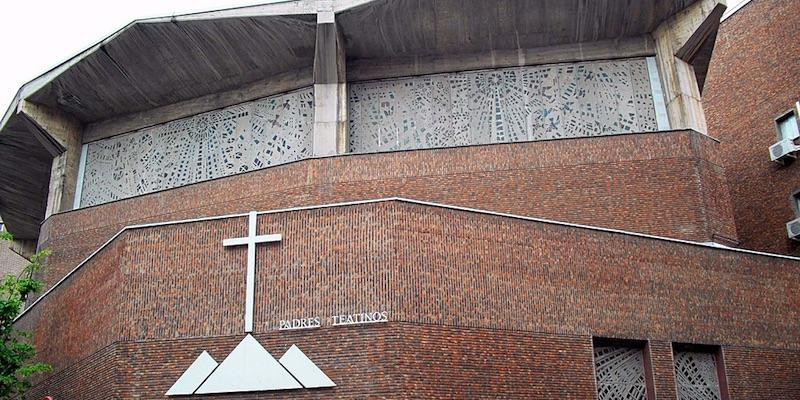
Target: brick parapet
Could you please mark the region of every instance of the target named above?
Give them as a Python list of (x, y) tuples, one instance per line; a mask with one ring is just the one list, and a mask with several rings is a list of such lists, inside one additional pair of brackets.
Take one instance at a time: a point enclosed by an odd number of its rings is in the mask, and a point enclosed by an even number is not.
[(707, 242), (721, 237), (726, 245), (735, 242), (736, 236), (730, 217), (724, 185), (719, 185), (721, 170), (714, 157), (717, 141), (689, 130), (589, 138), (343, 156), (308, 160), (55, 215), (43, 224), (40, 245), (54, 250), (47, 284), (54, 283), (124, 226), (135, 224), (259, 210), (398, 196), (531, 216)]
[[(390, 311), (390, 321), (450, 326), (669, 341), (796, 349), (794, 338), (800, 334), (797, 274), (800, 263), (792, 260), (622, 234), (395, 201), (265, 214), (259, 217), (260, 233), (282, 232), (284, 239), (279, 243), (258, 248), (255, 333), (274, 332), (280, 319), (381, 310)], [(242, 329), (244, 294), (244, 249), (226, 249), (220, 244), (224, 238), (243, 236), (247, 228), (244, 217), (127, 230), (33, 308), (20, 322), (23, 327), (36, 328), (35, 342), (46, 360), (62, 368), (113, 342), (234, 335)]]

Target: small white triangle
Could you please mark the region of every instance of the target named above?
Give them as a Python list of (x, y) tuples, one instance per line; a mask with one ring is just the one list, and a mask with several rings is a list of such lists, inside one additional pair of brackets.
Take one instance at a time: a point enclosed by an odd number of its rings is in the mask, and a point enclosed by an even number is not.
[(186, 370), (166, 393), (167, 396), (180, 395), (192, 395), (208, 376), (214, 371), (218, 364), (206, 351), (203, 351), (191, 365)]
[(228, 393), (293, 389), (303, 388), (261, 344), (248, 334), (236, 347), (219, 365), (195, 393), (202, 394)]
[(306, 388), (317, 388), (334, 387), (337, 385), (309, 359), (296, 345), (292, 345), (292, 347), (280, 358), (279, 362)]

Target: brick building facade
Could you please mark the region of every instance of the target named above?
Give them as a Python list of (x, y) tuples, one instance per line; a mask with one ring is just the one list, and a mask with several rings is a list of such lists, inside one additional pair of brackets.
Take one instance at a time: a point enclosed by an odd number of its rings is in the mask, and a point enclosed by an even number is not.
[[(20, 237), (52, 250), (45, 275), (46, 291), (27, 305), (16, 326), (31, 332), (41, 360), (54, 366), (54, 372), (36, 377), (29, 398), (84, 399), (428, 398), (433, 399), (767, 399), (800, 397), (800, 289), (798, 257), (736, 248), (742, 242), (722, 142), (708, 134), (700, 94), (724, 5), (710, 0), (615, 2), (599, 8), (580, 1), (436, 1), (410, 6), (401, 0), (296, 1), (137, 22), (24, 88), (0, 128), (0, 148), (33, 139), (26, 178), (50, 183), (46, 193), (0, 186), (0, 207)], [(272, 55), (254, 54), (246, 41)], [(108, 79), (90, 91), (95, 76)], [(541, 19), (544, 10), (561, 18)]]
[(791, 112), (791, 118), (797, 118), (797, 104), (800, 99), (800, 71), (797, 60), (800, 55), (798, 17), (800, 6), (796, 1), (776, 1), (752, 0), (722, 23), (704, 96), (708, 117), (710, 134), (720, 140), (720, 151), (726, 171), (734, 208), (734, 218), (741, 247), (785, 254), (800, 255), (800, 242), (787, 237), (786, 223), (800, 216), (795, 195), (800, 189), (800, 165), (793, 163), (783, 165), (770, 161), (769, 148), (779, 140), (776, 119)]
[[(28, 263), (26, 259), (13, 249), (11, 247), (13, 243), (7, 242), (0, 242), (0, 275), (4, 275), (8, 274), (17, 275), (23, 270)], [(0, 219), (0, 232), (4, 231), (4, 225)]]
[[(648, 339), (658, 398), (674, 397), (673, 343), (722, 344), (727, 371), (757, 370), (766, 353), (782, 364), (770, 381), (728, 380), (732, 398), (777, 398), (798, 393), (797, 302), (797, 262), (789, 259), (722, 250), (709, 246), (510, 216), (422, 204), (413, 201), (391, 200), (271, 213), (259, 216), (260, 234), (281, 231), (285, 238), (279, 245), (259, 247), (254, 332), (271, 353), (279, 354), (296, 343), (339, 385), (327, 392), (297, 392), (297, 396), (349, 398), (367, 395), (378, 397), (493, 398), (500, 395), (518, 398), (585, 398), (594, 396), (592, 338)], [(231, 251), (219, 245), (225, 238), (246, 235), (246, 216), (128, 229), (93, 256), (70, 278), (74, 283), (57, 287), (22, 320), (37, 328), (36, 344), (48, 362), (65, 371), (61, 379), (38, 389), (62, 397), (103, 368), (92, 361), (88, 370), (81, 363), (99, 353), (114, 358), (119, 373), (131, 374), (96, 397), (114, 393), (121, 398), (159, 398), (200, 351), (207, 350), (220, 361), (241, 338), (240, 308), (245, 294), (240, 290), (245, 249)], [(368, 310), (391, 309), (391, 322), (368, 327), (325, 327), (306, 332), (276, 332), (277, 322), (299, 315), (334, 315), (341, 310)], [(88, 290), (104, 300), (99, 303), (80, 295)], [(266, 398), (263, 392), (240, 398)]]

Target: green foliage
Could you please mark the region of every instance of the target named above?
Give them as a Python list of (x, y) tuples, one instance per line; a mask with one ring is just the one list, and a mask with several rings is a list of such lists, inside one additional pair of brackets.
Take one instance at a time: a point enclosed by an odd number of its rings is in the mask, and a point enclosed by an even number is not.
[[(51, 367), (47, 364), (30, 362), (36, 355), (36, 349), (26, 341), (31, 337), (28, 333), (15, 329), (13, 325), (15, 319), (21, 311), (28, 296), (41, 290), (44, 282), (35, 279), (35, 274), (44, 268), (44, 261), (50, 254), (50, 250), (42, 250), (31, 257), (28, 264), (18, 276), (7, 274), (0, 283), (0, 399), (18, 399), (31, 387), (27, 379), (34, 374), (52, 371)], [(0, 240), (13, 240), (11, 234), (7, 232), (0, 232)]]

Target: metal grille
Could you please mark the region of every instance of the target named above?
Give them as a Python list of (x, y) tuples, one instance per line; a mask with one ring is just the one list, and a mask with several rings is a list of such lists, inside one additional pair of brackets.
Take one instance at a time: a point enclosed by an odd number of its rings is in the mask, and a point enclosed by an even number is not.
[(601, 346), (594, 349), (595, 372), (597, 381), (598, 400), (646, 400), (646, 385), (643, 360), (643, 351), (639, 348), (616, 346)]
[(678, 390), (678, 396), (680, 400), (721, 400), (715, 356), (711, 353), (693, 352), (684, 352), (676, 352), (674, 356), (676, 381)]
[(620, 60), (538, 66), (445, 74), (358, 83), (349, 86), (350, 150), (356, 152), (386, 151), (591, 136), (614, 133), (653, 131), (658, 129), (647, 63), (644, 59)]

